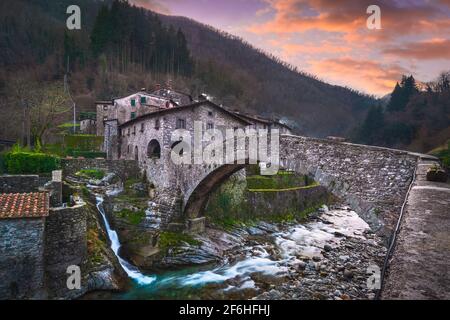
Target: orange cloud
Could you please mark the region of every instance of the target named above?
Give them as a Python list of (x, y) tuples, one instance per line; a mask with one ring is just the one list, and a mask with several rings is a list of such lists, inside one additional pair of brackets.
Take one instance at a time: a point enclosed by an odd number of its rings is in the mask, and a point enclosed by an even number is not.
[(419, 4), (410, 3), (406, 6), (398, 6), (396, 2), (387, 0), (377, 1), (381, 9), (382, 30), (374, 31), (366, 29), (367, 14), (366, 10), (369, 5), (373, 4), (373, 0), (360, 0), (356, 1), (348, 0), (267, 0), (275, 13), (274, 19), (264, 23), (250, 26), (249, 31), (259, 34), (270, 33), (296, 33), (314, 30), (343, 33), (354, 37), (362, 35), (386, 40), (398, 35), (426, 33), (430, 31), (437, 31), (432, 25), (440, 25), (439, 31), (443, 32), (450, 29), (449, 17), (443, 13), (439, 5), (426, 2)]
[(401, 46), (388, 48), (383, 51), (384, 53), (406, 58), (421, 59), (425, 60), (442, 59), (450, 60), (450, 39), (441, 39), (439, 38), (430, 40), (418, 42), (410, 42), (405, 44)]
[(156, 12), (164, 14), (170, 14), (170, 10), (159, 2), (155, 0), (130, 0), (129, 2), (139, 7), (140, 7)]
[(294, 56), (298, 54), (310, 54), (335, 53), (346, 53), (351, 51), (352, 49), (348, 46), (335, 45), (326, 41), (323, 41), (319, 44), (310, 44), (312, 43), (304, 44), (285, 43), (281, 43), (278, 41), (272, 41), (271, 44), (275, 47), (277, 47), (281, 49), (283, 56), (290, 57)]
[(406, 74), (407, 70), (396, 64), (385, 65), (369, 60), (359, 59), (354, 59), (350, 57), (343, 57), (345, 58), (328, 59), (317, 61), (310, 61), (312, 67), (312, 71), (339, 83), (361, 89), (364, 89), (376, 94), (383, 95), (391, 92), (397, 81), (401, 78), (402, 74)]

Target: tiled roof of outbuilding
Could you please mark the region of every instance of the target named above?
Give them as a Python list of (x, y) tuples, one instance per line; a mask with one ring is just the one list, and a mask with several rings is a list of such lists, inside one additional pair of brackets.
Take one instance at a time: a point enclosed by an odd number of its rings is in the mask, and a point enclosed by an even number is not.
[(4, 194), (0, 194), (0, 219), (35, 218), (44, 217), (48, 216), (49, 212), (49, 198), (48, 193), (41, 192), (43, 193), (26, 193)]

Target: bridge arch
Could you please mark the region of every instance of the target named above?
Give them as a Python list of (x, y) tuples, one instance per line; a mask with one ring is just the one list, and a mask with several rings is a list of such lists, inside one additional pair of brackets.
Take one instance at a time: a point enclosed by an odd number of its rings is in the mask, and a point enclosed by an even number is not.
[[(389, 235), (394, 226), (414, 173), (418, 155), (403, 151), (345, 143), (320, 139), (285, 135), (280, 138), (280, 167), (303, 175), (307, 175), (329, 190), (333, 194), (342, 199), (366, 221), (372, 229), (384, 235)], [(184, 180), (181, 184), (181, 191), (184, 197), (182, 211), (183, 216), (189, 219), (197, 218), (203, 212), (210, 193), (217, 188), (230, 176), (245, 167), (246, 165), (232, 164), (212, 167), (192, 168), (183, 172)]]

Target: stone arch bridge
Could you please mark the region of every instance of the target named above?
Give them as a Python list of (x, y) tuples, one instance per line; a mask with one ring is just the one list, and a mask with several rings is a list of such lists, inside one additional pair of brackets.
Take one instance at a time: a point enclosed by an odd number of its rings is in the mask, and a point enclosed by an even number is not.
[[(394, 227), (414, 174), (417, 163), (421, 155), (405, 151), (312, 138), (288, 135), (281, 135), (280, 140), (280, 167), (289, 170), (308, 175), (325, 187), (332, 193), (345, 201), (375, 230), (382, 234), (388, 235)], [(155, 199), (156, 205), (162, 213), (163, 221), (167, 224), (175, 220), (186, 219), (188, 226), (201, 223), (200, 218), (210, 193), (234, 173), (246, 166), (238, 164), (227, 164), (219, 166), (195, 165), (177, 165), (165, 163), (165, 168), (158, 168), (155, 161), (155, 170), (146, 171), (149, 180), (163, 183), (165, 187), (158, 191)], [(153, 167), (151, 163), (146, 163), (145, 168)], [(161, 152), (170, 152), (169, 149)], [(155, 183), (158, 189), (159, 183)]]

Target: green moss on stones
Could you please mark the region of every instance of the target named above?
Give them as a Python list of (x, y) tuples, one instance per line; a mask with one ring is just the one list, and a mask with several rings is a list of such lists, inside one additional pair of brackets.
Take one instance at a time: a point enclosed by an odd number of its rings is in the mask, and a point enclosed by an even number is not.
[(161, 250), (166, 251), (171, 248), (175, 248), (180, 246), (186, 243), (193, 246), (198, 246), (202, 243), (201, 242), (193, 238), (191, 235), (182, 233), (177, 233), (165, 231), (160, 234), (160, 236), (158, 245)]
[(136, 225), (140, 224), (143, 220), (145, 218), (146, 214), (143, 210), (135, 211), (128, 209), (124, 209), (116, 213), (116, 215), (120, 218), (124, 219), (129, 223), (135, 225)]
[(104, 178), (105, 177), (105, 173), (103, 170), (95, 169), (83, 169), (76, 173), (77, 176), (85, 177), (86, 178), (100, 180)]

